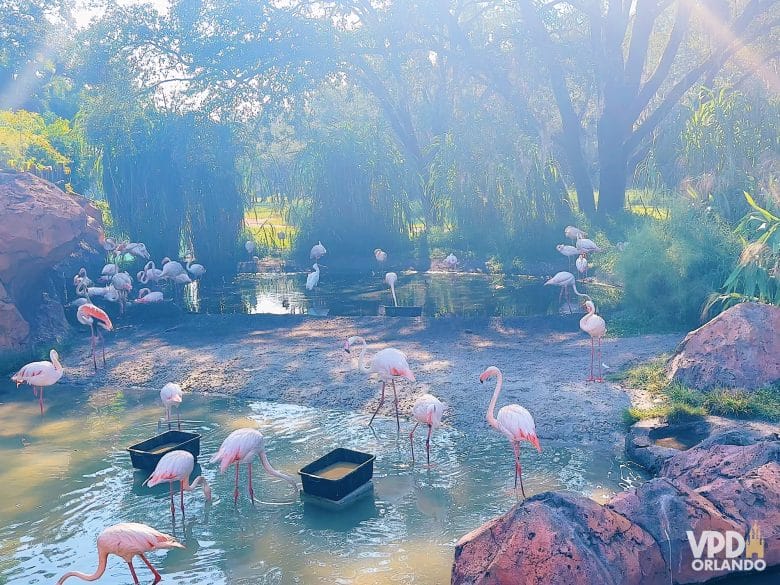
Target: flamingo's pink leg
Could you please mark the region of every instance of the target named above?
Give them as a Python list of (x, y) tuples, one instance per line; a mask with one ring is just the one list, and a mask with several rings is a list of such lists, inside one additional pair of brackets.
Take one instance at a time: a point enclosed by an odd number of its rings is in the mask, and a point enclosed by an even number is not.
[(603, 382), (602, 363), (602, 354), (601, 341), (601, 337), (599, 337), (598, 340), (598, 378), (595, 380), (598, 382)]
[(250, 499), (253, 505), (255, 505), (255, 501), (253, 488), (252, 477), (252, 464), (251, 462), (247, 464), (248, 473), (249, 493)]
[(134, 583), (136, 585), (140, 585), (140, 584), (139, 580), (132, 563), (132, 560), (131, 560), (127, 562), (131, 573), (133, 577)]
[(561, 287), (559, 295), (559, 304), (561, 303), (563, 296), (565, 287)]
[(521, 492), (524, 500), (526, 498), (522, 479), (522, 470), (520, 462), (519, 446), (519, 442), (513, 442), (513, 446), (515, 458), (515, 489), (516, 491), (518, 476), (520, 481)]
[(430, 441), (432, 430), (432, 425), (428, 424), (428, 434), (426, 440), (427, 462), (427, 463), (430, 467)]
[(161, 574), (159, 573), (149, 561), (144, 554), (139, 554), (141, 558), (155, 576), (155, 580), (153, 581), (153, 585), (160, 582), (162, 578)]
[(96, 372), (97, 370), (97, 365), (95, 353), (96, 340), (94, 328), (94, 324), (90, 324), (91, 334), (91, 356), (93, 359), (93, 365)]
[(370, 420), (368, 424), (369, 424), (370, 427), (376, 415), (383, 404), (385, 397), (385, 382), (383, 381), (382, 383), (381, 394), (379, 403)]
[(239, 493), (238, 487), (239, 477), (239, 464), (237, 461), (235, 469), (235, 483), (234, 500), (234, 504), (238, 503), (237, 502), (238, 497)]
[(44, 395), (44, 388), (45, 387), (41, 386), (39, 392), (39, 403), (41, 415), (43, 415), (44, 411), (43, 399)]
[(412, 461), (413, 463), (415, 459), (414, 452), (413, 437), (416, 430), (419, 424), (419, 422), (415, 424), (415, 425), (410, 433), (411, 455), (412, 453)]
[(593, 381), (595, 380), (593, 371), (594, 363), (594, 351), (595, 353), (594, 340), (592, 336), (591, 339), (591, 354), (590, 371), (590, 375), (587, 381)]
[(184, 487), (183, 489), (184, 482), (180, 480), (180, 507), (182, 514), (183, 517), (185, 513), (184, 504)]
[(393, 378), (391, 382), (392, 384), (394, 396), (395, 410), (397, 422), (397, 431), (400, 432), (400, 423), (398, 405), (398, 400), (396, 388), (395, 383)]

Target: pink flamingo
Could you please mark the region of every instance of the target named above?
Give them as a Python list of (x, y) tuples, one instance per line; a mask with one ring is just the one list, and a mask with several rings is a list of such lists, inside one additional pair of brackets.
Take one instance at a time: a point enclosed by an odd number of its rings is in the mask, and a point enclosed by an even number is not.
[(497, 400), (502, 388), (503, 377), (501, 372), (496, 366), (490, 366), (479, 377), (481, 384), (493, 377), (497, 377), (497, 383), (487, 411), (487, 420), (491, 426), (506, 436), (512, 445), (515, 458), (515, 491), (517, 487), (518, 476), (520, 480), (521, 492), (525, 499), (525, 495), (522, 479), (522, 470), (520, 462), (520, 440), (526, 440), (536, 447), (539, 452), (542, 450), (537, 436), (533, 416), (523, 407), (516, 404), (511, 404), (503, 407), (499, 410), (497, 418), (493, 414)]
[(417, 381), (408, 364), (406, 354), (394, 348), (386, 348), (376, 353), (370, 364), (363, 363), (367, 349), (366, 341), (361, 336), (352, 336), (345, 341), (344, 350), (349, 354), (352, 345), (359, 342), (363, 344), (362, 350), (359, 356), (358, 369), (362, 372), (369, 374), (377, 373), (382, 381), (380, 401), (369, 422), (369, 427), (385, 400), (385, 389), (386, 383), (390, 382), (393, 388), (397, 426), (400, 432), (400, 424), (397, 393), (395, 383), (395, 377), (401, 377), (413, 382)]
[(572, 240), (576, 240), (582, 238), (586, 238), (587, 234), (580, 229), (574, 226), (567, 226), (564, 231), (565, 237)]
[(159, 291), (152, 291), (148, 288), (143, 288), (138, 291), (138, 297), (134, 302), (136, 303), (145, 304), (161, 302), (164, 300), (163, 293)]
[[(93, 357), (93, 366), (97, 372), (97, 363), (95, 353), (96, 339), (100, 338), (101, 344), (104, 367), (106, 363), (104, 341), (99, 329), (102, 328), (108, 331), (112, 331), (113, 327), (112, 323), (106, 312), (93, 304), (89, 303), (79, 306), (77, 312), (77, 320), (83, 325), (89, 325), (91, 330), (91, 357)], [(98, 328), (94, 327), (97, 319)]]
[(326, 248), (322, 244), (320, 240), (318, 243), (311, 248), (310, 254), (310, 258), (318, 262), (320, 258), (326, 254), (327, 252)]
[(561, 287), (561, 291), (559, 295), (559, 304), (565, 292), (566, 296), (567, 304), (570, 304), (570, 299), (568, 289), (570, 286), (575, 294), (582, 297), (591, 298), (587, 295), (579, 292), (576, 287), (576, 280), (573, 274), (565, 271), (562, 271), (557, 273), (551, 278), (544, 283), (544, 285), (552, 285)]
[(178, 430), (181, 430), (180, 413), (179, 407), (182, 401), (183, 391), (180, 385), (175, 383), (166, 383), (160, 391), (160, 396), (165, 408), (169, 431), (170, 430), (171, 410), (172, 406), (177, 406), (177, 412)]
[(173, 485), (174, 481), (180, 481), (180, 510), (184, 516), (184, 492), (194, 490), (201, 484), (206, 501), (211, 501), (212, 497), (211, 489), (205, 477), (200, 475), (191, 484), (189, 479), (194, 469), (195, 459), (193, 455), (187, 451), (181, 450), (174, 450), (164, 455), (157, 464), (154, 471), (144, 483), (150, 488), (164, 482), (169, 482), (170, 491), (171, 514), (175, 522), (175, 511)]
[[(587, 313), (580, 321), (580, 326), (581, 330), (589, 334), (591, 338), (591, 356), (590, 375), (587, 381), (603, 382), (602, 367), (601, 341), (606, 331), (605, 319), (596, 314), (595, 304), (589, 299), (582, 304)], [(596, 339), (598, 343), (598, 378), (594, 378), (594, 367), (595, 349)]]
[(581, 254), (577, 259), (575, 264), (578, 271), (583, 275), (587, 276), (588, 268), (588, 263), (586, 254)]
[(185, 547), (172, 537), (144, 524), (136, 523), (121, 523), (105, 528), (97, 538), (99, 562), (96, 572), (90, 575), (74, 571), (66, 573), (58, 580), (57, 585), (62, 585), (69, 577), (75, 577), (87, 581), (94, 581), (100, 578), (106, 571), (108, 554), (113, 554), (122, 558), (128, 565), (135, 584), (139, 585), (139, 581), (132, 562), (134, 556), (138, 555), (154, 574), (153, 585), (159, 583), (163, 577), (151, 564), (144, 554), (152, 551)]
[(426, 442), (427, 463), (430, 465), (430, 440), (433, 429), (441, 427), (441, 421), (445, 408), (444, 404), (431, 394), (426, 393), (416, 399), (412, 408), (412, 414), (416, 422), (415, 426), (410, 433), (410, 438), (412, 457), (412, 461), (414, 462), (413, 436), (419, 424), (424, 424), (428, 426), (428, 432)]
[(224, 472), (231, 464), (235, 464), (235, 480), (234, 503), (238, 500), (239, 465), (243, 463), (247, 464), (248, 485), (248, 492), (253, 505), (255, 501), (252, 480), (252, 461), (254, 457), (258, 456), (265, 470), (271, 475), (287, 481), (293, 486), (297, 495), (299, 488), (294, 478), (273, 468), (268, 460), (264, 447), (264, 437), (258, 430), (251, 428), (242, 428), (234, 431), (225, 439), (217, 453), (210, 459), (211, 463), (220, 461), (220, 471)]
[(379, 248), (378, 248), (374, 250), (374, 254), (376, 261), (380, 263), (384, 263), (387, 259), (388, 255), (386, 252)]
[(581, 252), (574, 246), (562, 244), (557, 244), (556, 248), (560, 253), (568, 258), (569, 264), (570, 269), (571, 267), (571, 261), (572, 257), (579, 255)]
[(40, 407), (41, 415), (44, 411), (44, 387), (55, 384), (62, 376), (64, 371), (59, 359), (58, 352), (53, 349), (50, 352), (50, 361), (42, 361), (30, 363), (24, 366), (15, 374), (11, 378), (12, 381), (16, 382), (17, 386), (26, 383), (32, 386), (34, 395), (38, 398)]

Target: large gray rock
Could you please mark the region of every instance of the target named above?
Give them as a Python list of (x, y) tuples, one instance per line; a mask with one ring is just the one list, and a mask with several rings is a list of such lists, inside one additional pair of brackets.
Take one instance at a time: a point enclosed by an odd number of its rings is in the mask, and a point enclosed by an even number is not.
[(741, 303), (720, 314), (700, 328), (689, 333), (680, 345), (669, 366), (669, 374), (672, 379), (694, 388), (705, 390), (717, 387), (736, 387), (752, 390), (780, 381), (780, 307), (757, 303)]

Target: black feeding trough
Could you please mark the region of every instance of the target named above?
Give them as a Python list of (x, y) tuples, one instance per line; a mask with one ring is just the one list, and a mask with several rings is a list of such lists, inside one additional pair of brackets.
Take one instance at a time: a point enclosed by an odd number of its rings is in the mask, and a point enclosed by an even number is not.
[(299, 470), (303, 489), (302, 498), (308, 501), (332, 508), (340, 508), (353, 502), (371, 491), (375, 456), (370, 454), (343, 448), (338, 448), (331, 451), (322, 457), (308, 464)]
[(156, 436), (131, 446), (127, 449), (130, 454), (132, 464), (136, 469), (153, 470), (164, 455), (175, 450), (182, 450), (190, 452), (197, 461), (200, 451), (200, 434), (176, 430), (170, 430)]
[(391, 317), (420, 317), (422, 312), (422, 306), (384, 306), (385, 315)]

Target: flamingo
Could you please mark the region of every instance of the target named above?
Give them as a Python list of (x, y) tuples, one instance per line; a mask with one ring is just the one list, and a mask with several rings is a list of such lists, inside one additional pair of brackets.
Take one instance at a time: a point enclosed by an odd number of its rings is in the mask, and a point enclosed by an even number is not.
[(273, 468), (268, 460), (264, 447), (264, 437), (259, 431), (253, 428), (241, 428), (234, 431), (224, 440), (217, 453), (210, 459), (211, 463), (220, 461), (220, 472), (224, 472), (231, 464), (235, 464), (235, 480), (234, 503), (237, 503), (238, 495), (239, 466), (243, 463), (247, 464), (249, 485), (248, 490), (250, 498), (254, 506), (254, 494), (252, 480), (252, 461), (254, 457), (258, 456), (265, 470), (271, 475), (287, 481), (293, 486), (297, 494), (299, 490), (298, 486), (294, 478)]
[(318, 243), (311, 248), (310, 257), (317, 261), (328, 252), (322, 244), (320, 240)]
[(74, 571), (66, 573), (58, 580), (57, 585), (62, 585), (69, 577), (75, 577), (87, 581), (94, 581), (100, 578), (106, 571), (108, 554), (113, 554), (122, 558), (128, 565), (135, 584), (139, 585), (139, 581), (132, 562), (133, 556), (139, 556), (154, 574), (153, 585), (159, 583), (162, 578), (161, 574), (155, 569), (144, 554), (156, 550), (179, 548), (185, 548), (173, 537), (163, 533), (147, 525), (139, 523), (121, 523), (105, 528), (97, 538), (99, 562), (96, 572), (90, 575)]
[(189, 273), (192, 277), (196, 279), (201, 278), (205, 274), (206, 270), (204, 266), (200, 264), (194, 264), (192, 263), (194, 259), (190, 256), (187, 260), (186, 268)]
[(102, 287), (93, 287), (87, 286), (84, 282), (80, 282), (75, 289), (78, 296), (89, 298), (98, 296), (100, 297), (104, 297), (113, 295), (114, 288), (110, 285)]
[(451, 269), (455, 269), (458, 263), (458, 259), (454, 254), (450, 253), (445, 259), (444, 262), (445, 266), (446, 266)]
[(587, 276), (588, 266), (587, 256), (585, 254), (581, 254), (577, 259), (575, 263), (577, 270), (582, 274)]
[(567, 226), (564, 231), (564, 234), (567, 239), (576, 240), (581, 238), (585, 238), (587, 235), (584, 231), (574, 226)]
[(358, 362), (358, 371), (370, 374), (377, 373), (382, 381), (380, 401), (368, 424), (371, 425), (375, 417), (385, 400), (385, 389), (386, 383), (390, 382), (393, 388), (397, 426), (400, 432), (400, 422), (398, 410), (398, 401), (395, 383), (395, 377), (401, 377), (415, 383), (416, 379), (408, 364), (406, 354), (394, 348), (383, 349), (376, 353), (371, 361), (370, 365), (364, 362), (367, 346), (365, 340), (359, 336), (352, 336), (345, 341), (344, 349), (347, 353), (351, 353), (351, 346), (358, 342), (362, 343), (362, 348)]
[(88, 287), (95, 283), (88, 277), (87, 273), (86, 268), (82, 267), (79, 271), (73, 278), (73, 283), (77, 288), (79, 284), (83, 284)]
[(592, 240), (584, 238), (578, 238), (576, 242), (576, 247), (579, 251), (581, 253), (587, 254), (596, 252), (600, 252), (601, 250)]
[(487, 411), (487, 420), (490, 425), (508, 438), (513, 447), (515, 460), (515, 491), (517, 487), (517, 482), (519, 477), (521, 490), (524, 500), (525, 497), (520, 460), (520, 442), (525, 439), (537, 448), (538, 452), (542, 451), (536, 432), (534, 419), (527, 409), (517, 404), (511, 404), (503, 407), (499, 410), (497, 418), (493, 413), (502, 387), (503, 377), (501, 372), (496, 366), (490, 366), (479, 377), (481, 384), (493, 377), (497, 377), (497, 383)]
[(151, 257), (147, 250), (145, 245), (142, 243), (130, 242), (132, 243), (125, 243), (119, 244), (116, 248), (117, 252), (125, 254), (129, 254), (135, 258), (143, 258), (147, 260)]
[(398, 278), (397, 274), (394, 272), (388, 272), (385, 276), (385, 281), (390, 287), (395, 306), (398, 306), (395, 290), (395, 284)]
[[(590, 375), (587, 381), (603, 382), (602, 369), (601, 341), (606, 331), (606, 327), (605, 320), (600, 316), (596, 314), (595, 304), (589, 299), (582, 303), (587, 313), (580, 321), (580, 329), (590, 335), (591, 339), (591, 358)], [(596, 340), (598, 343), (598, 378), (594, 378), (594, 366), (595, 350)]]
[(124, 312), (124, 307), (129, 293), (133, 287), (132, 277), (125, 271), (124, 272), (120, 272), (114, 275), (111, 280), (111, 284), (118, 294), (119, 298), (121, 312)]
[(113, 276), (119, 272), (118, 265), (114, 263), (110, 263), (103, 266), (100, 279), (103, 282), (109, 282)]
[[(91, 303), (80, 305), (77, 311), (77, 320), (83, 325), (89, 325), (91, 330), (91, 355), (93, 358), (93, 364), (97, 372), (97, 363), (95, 354), (96, 340), (98, 337), (101, 341), (102, 353), (104, 366), (106, 364), (105, 353), (105, 347), (103, 338), (99, 328), (109, 331), (113, 329), (112, 323), (105, 311)], [(95, 319), (99, 329), (95, 327)]]
[(556, 249), (562, 254), (568, 258), (569, 262), (569, 266), (571, 267), (571, 258), (578, 255), (582, 253), (579, 249), (574, 246), (567, 245), (563, 244), (558, 244), (560, 245), (556, 245)]
[(311, 272), (307, 275), (306, 286), (307, 290), (313, 290), (318, 284), (320, 276), (320, 268), (317, 262), (313, 266), (313, 272)]
[(192, 282), (192, 280), (189, 275), (185, 272), (186, 273), (180, 273), (170, 277), (171, 282), (175, 285), (184, 285), (188, 284)]
[(158, 291), (153, 292), (148, 288), (143, 288), (138, 291), (138, 297), (135, 301), (135, 303), (140, 303), (144, 304), (160, 302), (164, 301), (163, 293)]
[(162, 269), (160, 275), (160, 279), (170, 279), (177, 275), (186, 274), (186, 272), (182, 264), (176, 261), (171, 261), (169, 257), (164, 257), (161, 263)]
[(24, 366), (15, 374), (11, 378), (12, 382), (16, 382), (17, 386), (26, 383), (32, 386), (34, 395), (38, 397), (41, 414), (44, 412), (44, 387), (52, 385), (59, 381), (63, 374), (63, 368), (59, 360), (58, 352), (53, 348), (50, 352), (50, 361), (42, 361), (30, 363)]
[(189, 479), (194, 469), (195, 459), (190, 452), (182, 450), (174, 450), (164, 455), (159, 461), (150, 477), (142, 484), (151, 487), (168, 481), (170, 489), (171, 514), (175, 522), (175, 511), (173, 487), (173, 481), (180, 481), (180, 508), (183, 516), (185, 514), (184, 505), (184, 492), (193, 490), (202, 484), (203, 493), (206, 501), (210, 502), (212, 498), (211, 489), (205, 477), (201, 474), (191, 484)]
[(426, 442), (427, 463), (430, 465), (430, 440), (433, 429), (441, 426), (441, 421), (445, 408), (444, 404), (431, 394), (426, 393), (416, 399), (412, 408), (412, 414), (416, 422), (415, 426), (410, 433), (410, 438), (412, 457), (412, 461), (414, 462), (413, 436), (419, 424), (424, 424), (428, 426), (428, 432)]
[(249, 256), (252, 257), (254, 254), (256, 247), (255, 243), (251, 240), (247, 240), (244, 245), (244, 247)]
[(162, 276), (163, 271), (157, 268), (154, 262), (150, 260), (144, 267), (143, 271), (147, 280), (144, 282), (157, 282)]
[(178, 408), (182, 401), (183, 391), (180, 385), (176, 383), (166, 383), (160, 391), (160, 396), (165, 408), (169, 431), (170, 430), (171, 408), (177, 405), (177, 412), (178, 430), (181, 430), (180, 413)]
[(561, 287), (561, 291), (559, 297), (559, 304), (565, 290), (567, 302), (569, 302), (569, 297), (568, 288), (571, 287), (576, 295), (590, 299), (588, 295), (579, 292), (576, 287), (576, 281), (574, 275), (569, 272), (563, 271), (557, 273), (551, 278), (545, 282), (545, 285), (553, 285)]
[(388, 256), (386, 252), (378, 248), (374, 250), (374, 254), (375, 258), (379, 263), (383, 263), (387, 260), (387, 256)]

